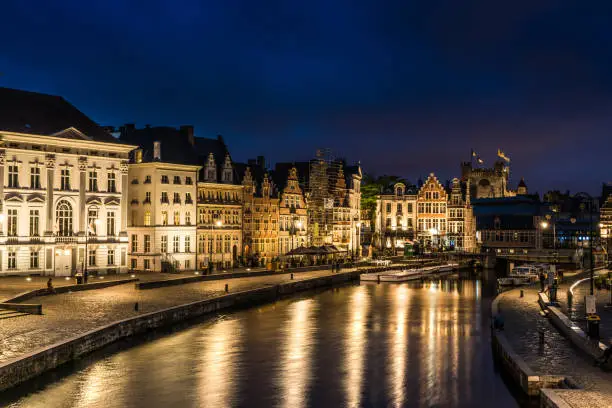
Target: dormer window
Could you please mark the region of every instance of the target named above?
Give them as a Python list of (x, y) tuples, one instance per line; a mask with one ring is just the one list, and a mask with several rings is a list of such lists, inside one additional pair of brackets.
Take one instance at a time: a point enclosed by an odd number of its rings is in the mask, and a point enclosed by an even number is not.
[(212, 182), (216, 181), (216, 175), (217, 171), (213, 153), (209, 153), (206, 166), (205, 169), (205, 181)]

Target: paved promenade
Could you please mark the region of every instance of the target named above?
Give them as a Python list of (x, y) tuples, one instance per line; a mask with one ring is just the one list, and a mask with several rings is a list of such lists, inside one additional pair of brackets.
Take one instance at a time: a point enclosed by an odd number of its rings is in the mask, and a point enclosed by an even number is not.
[[(534, 286), (529, 288), (524, 288), (524, 297), (520, 299), (519, 290), (513, 290), (499, 295), (499, 305), (505, 320), (505, 328), (504, 333), (516, 353), (538, 374), (564, 375), (570, 378), (584, 390), (556, 390), (557, 395), (563, 399), (570, 407), (582, 408), (599, 407), (612, 407), (612, 373), (603, 371), (593, 365), (593, 359), (578, 349), (551, 324), (548, 319), (540, 314), (540, 308), (538, 303), (538, 288)], [(561, 284), (560, 292), (566, 292), (570, 283)]]
[[(566, 296), (560, 299), (563, 311), (566, 315), (586, 332), (586, 326), (584, 296), (590, 293), (590, 282), (587, 280), (577, 285), (573, 290), (574, 296), (572, 310), (568, 310)], [(610, 291), (605, 289), (599, 290), (595, 289), (595, 294), (597, 298), (597, 312), (601, 319), (600, 330), (600, 341), (607, 345), (612, 345), (612, 308), (606, 307), (610, 301)], [(607, 275), (608, 270), (598, 272), (601, 275)]]
[[(225, 294), (225, 283), (229, 284), (230, 293), (290, 282), (290, 274), (274, 275), (220, 280), (192, 283), (176, 286), (145, 290), (136, 290), (133, 284), (122, 285), (101, 289), (39, 297), (35, 300), (43, 305), (44, 315), (27, 315), (1, 320), (0, 329), (0, 363), (15, 358), (44, 346), (50, 345), (115, 321), (170, 307), (215, 297)], [(331, 275), (330, 270), (295, 273), (295, 281), (316, 277)], [(139, 312), (134, 311), (135, 301), (139, 303)], [(164, 276), (173, 278), (177, 275), (154, 275), (159, 278)], [(355, 269), (344, 269), (344, 273)], [(19, 293), (25, 291), (20, 287)], [(154, 278), (149, 276), (144, 279)]]

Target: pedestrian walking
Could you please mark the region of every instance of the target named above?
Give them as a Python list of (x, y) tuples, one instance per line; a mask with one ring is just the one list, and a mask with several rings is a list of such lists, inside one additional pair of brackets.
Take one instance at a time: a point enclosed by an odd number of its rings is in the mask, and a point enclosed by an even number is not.
[(55, 294), (56, 292), (53, 286), (52, 279), (53, 278), (49, 278), (47, 282), (47, 292), (50, 294)]
[(542, 272), (539, 273), (540, 287), (541, 287), (540, 292), (544, 292), (545, 278), (544, 273)]
[(89, 271), (85, 270), (83, 276), (83, 282), (86, 284), (88, 281), (88, 272)]

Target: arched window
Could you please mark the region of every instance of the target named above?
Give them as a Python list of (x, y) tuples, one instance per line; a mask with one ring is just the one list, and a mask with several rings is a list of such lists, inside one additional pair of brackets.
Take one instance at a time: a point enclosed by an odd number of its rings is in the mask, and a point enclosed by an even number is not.
[(56, 212), (57, 228), (57, 234), (60, 236), (73, 236), (73, 215), (72, 208), (69, 202), (63, 200), (58, 203)]

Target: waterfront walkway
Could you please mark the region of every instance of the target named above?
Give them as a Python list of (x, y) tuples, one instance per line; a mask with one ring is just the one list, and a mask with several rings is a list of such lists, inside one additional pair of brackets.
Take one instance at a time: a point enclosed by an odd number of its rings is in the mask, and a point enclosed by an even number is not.
[[(603, 371), (593, 365), (593, 358), (577, 348), (554, 327), (548, 319), (540, 314), (540, 307), (538, 303), (538, 286), (533, 286), (528, 288), (523, 288), (524, 297), (520, 298), (520, 290), (516, 289), (499, 295), (499, 307), (505, 320), (505, 328), (504, 333), (514, 350), (526, 363), (533, 370), (538, 374), (563, 375), (571, 378), (573, 382), (583, 389), (566, 389), (556, 390), (556, 394), (571, 408), (612, 407), (612, 373)], [(570, 281), (561, 285), (559, 292), (561, 301), (569, 287)]]
[[(36, 302), (43, 305), (44, 315), (26, 315), (2, 320), (0, 326), (0, 363), (16, 358), (41, 348), (117, 321), (142, 314), (188, 303), (225, 295), (225, 283), (229, 285), (229, 292), (236, 292), (289, 282), (292, 276), (286, 273), (274, 275), (214, 280), (146, 290), (136, 290), (133, 284), (128, 284), (99, 289), (46, 296), (36, 298)], [(308, 272), (295, 273), (295, 281), (324, 276), (333, 274), (328, 269)], [(164, 275), (154, 274), (142, 278), (150, 280), (156, 278), (176, 278), (178, 275)], [(15, 278), (30, 285), (36, 285), (31, 289), (41, 288), (41, 281), (34, 284), (21, 278)], [(13, 291), (20, 293), (28, 289), (13, 287)], [(342, 272), (356, 270), (353, 268), (346, 268)], [(135, 311), (134, 305), (138, 302), (139, 310)], [(130, 275), (118, 275), (124, 278)], [(43, 288), (46, 282), (43, 278)], [(15, 281), (14, 286), (20, 285)]]

